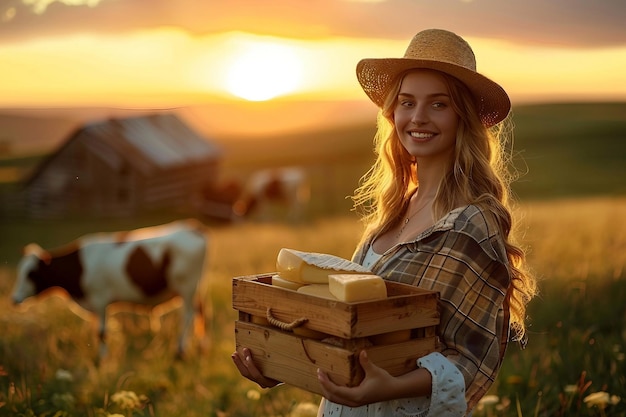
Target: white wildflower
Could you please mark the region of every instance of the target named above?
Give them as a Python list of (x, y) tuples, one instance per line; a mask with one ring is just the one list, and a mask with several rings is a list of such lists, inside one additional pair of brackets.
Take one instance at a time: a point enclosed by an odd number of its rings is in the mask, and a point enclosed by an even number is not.
[(135, 392), (129, 391), (118, 391), (111, 396), (111, 401), (112, 401), (121, 408), (127, 410), (132, 410), (141, 408), (146, 399), (144, 396), (139, 397)]
[(55, 378), (59, 381), (64, 381), (69, 382), (73, 381), (73, 376), (70, 371), (63, 369), (58, 369), (55, 374)]
[(485, 395), (479, 402), (479, 404), (485, 405), (485, 406), (497, 404), (500, 400), (498, 396), (496, 395)]
[(255, 390), (252, 389), (252, 390), (247, 391), (246, 395), (249, 400), (254, 400), (256, 401), (260, 399), (261, 397), (261, 395), (259, 391)]
[(308, 402), (307, 402), (297, 404), (291, 412), (289, 416), (292, 417), (316, 417), (318, 412), (318, 405)]
[(566, 385), (564, 388), (564, 392), (568, 394), (573, 394), (577, 393), (579, 389), (577, 385), (569, 384), (571, 385)]
[(602, 409), (606, 407), (610, 400), (610, 397), (608, 393), (603, 391), (599, 391), (601, 392), (596, 392), (589, 395), (585, 397), (583, 401), (586, 403), (589, 408), (594, 407), (592, 406), (597, 406)]

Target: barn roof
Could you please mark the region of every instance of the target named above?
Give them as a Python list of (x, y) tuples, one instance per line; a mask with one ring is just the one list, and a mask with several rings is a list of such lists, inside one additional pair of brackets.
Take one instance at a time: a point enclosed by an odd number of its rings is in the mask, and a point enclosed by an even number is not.
[[(80, 141), (98, 157), (113, 168), (118, 168), (126, 163), (143, 174), (148, 175), (156, 171), (163, 170), (196, 162), (199, 163), (218, 159), (221, 155), (221, 149), (216, 145), (197, 133), (175, 115), (170, 113), (158, 114), (143, 116), (106, 120), (84, 125), (75, 131), (55, 154), (76, 141)], [(43, 172), (50, 161), (54, 157), (54, 153), (42, 163), (28, 182), (32, 180)]]
[(161, 168), (167, 168), (181, 165), (195, 161), (199, 162), (218, 157), (220, 152), (217, 146), (199, 135), (173, 114), (156, 114), (152, 115), (121, 119), (113, 119), (84, 127), (83, 134), (98, 139), (120, 155), (125, 156), (130, 160), (143, 159), (145, 163)]

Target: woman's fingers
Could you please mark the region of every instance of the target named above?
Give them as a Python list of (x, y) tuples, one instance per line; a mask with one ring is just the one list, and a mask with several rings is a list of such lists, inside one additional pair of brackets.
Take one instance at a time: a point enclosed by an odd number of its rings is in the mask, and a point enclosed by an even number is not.
[(270, 378), (266, 378), (257, 367), (253, 361), (251, 352), (248, 348), (244, 348), (240, 351), (235, 351), (231, 356), (232, 360), (242, 376), (255, 382), (263, 388), (268, 388), (276, 385), (280, 382)]
[(249, 379), (250, 377), (247, 367), (245, 364), (245, 359), (240, 352), (236, 351), (231, 355), (231, 357), (235, 365), (239, 371), (242, 375), (243, 376)]
[(330, 379), (326, 373), (318, 368), (318, 379), (322, 388), (324, 397), (333, 402), (352, 407), (355, 407), (378, 401), (380, 397), (384, 398), (385, 385), (389, 385), (391, 377), (387, 372), (380, 368), (370, 361), (365, 350), (362, 350), (359, 355), (360, 363), (365, 372), (364, 378), (358, 386), (350, 387), (336, 385)]

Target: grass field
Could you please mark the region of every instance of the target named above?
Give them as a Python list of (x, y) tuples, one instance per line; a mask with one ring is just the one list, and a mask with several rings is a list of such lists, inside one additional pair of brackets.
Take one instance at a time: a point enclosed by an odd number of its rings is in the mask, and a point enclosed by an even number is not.
[[(350, 257), (361, 230), (348, 209), (350, 203), (343, 200), (369, 161), (369, 147), (347, 131), (342, 133), (345, 141), (330, 157), (317, 148), (331, 146), (338, 137), (300, 138), (311, 146), (307, 152), (297, 145), (276, 156), (276, 145), (264, 146), (262, 164), (302, 161), (308, 151), (310, 167), (316, 167), (318, 189), (325, 189), (323, 176), (331, 174), (339, 182), (330, 194), (313, 203), (311, 219), (300, 224), (250, 223), (212, 227), (208, 271), (201, 294), (207, 303), (208, 338), (190, 341), (189, 356), (183, 361), (173, 361), (178, 325), (178, 311), (162, 316), (162, 329), (152, 334), (146, 315), (119, 312), (108, 323), (109, 356), (96, 367), (97, 344), (95, 323), (83, 320), (69, 309), (67, 300), (58, 296), (40, 300), (18, 308), (11, 305), (9, 298), (21, 246), (34, 240), (46, 247), (53, 247), (93, 230), (120, 230), (168, 221), (175, 215), (160, 212), (134, 219), (102, 220), (32, 221), (16, 218), (0, 220), (0, 416), (186, 416), (242, 417), (247, 416), (308, 416), (320, 397), (286, 386), (264, 391), (239, 376), (229, 358), (234, 348), (234, 312), (231, 307), (231, 277), (272, 271), (278, 250), (283, 246)], [(530, 304), (530, 338), (527, 350), (511, 345), (489, 401), (474, 416), (626, 416), (626, 191), (624, 187), (626, 146), (626, 105), (586, 106), (566, 105), (551, 109), (532, 107), (519, 109), (517, 147), (523, 150), (529, 172), (515, 190), (522, 199), (519, 211), (524, 227), (522, 241), (530, 248), (529, 260), (541, 280), (541, 295)], [(236, 156), (226, 168), (234, 173), (251, 163), (245, 152), (251, 144), (239, 141), (230, 148)], [(584, 401), (591, 393), (600, 399), (595, 405)], [(350, 164), (341, 164), (342, 156), (350, 156)]]
[[(142, 315), (118, 312), (109, 323), (110, 356), (98, 368), (93, 364), (96, 353), (95, 325), (72, 314), (63, 298), (54, 297), (31, 303), (26, 310), (11, 307), (8, 297), (14, 273), (11, 268), (2, 268), (0, 281), (0, 415), (53, 415), (58, 410), (65, 410), (65, 415), (92, 416), (120, 412), (125, 415), (183, 416), (288, 416), (299, 403), (317, 403), (317, 396), (286, 386), (264, 392), (239, 377), (228, 357), (234, 348), (233, 324), (236, 313), (230, 308), (232, 276), (273, 271), (276, 253), (282, 246), (333, 253), (346, 257), (350, 256), (359, 232), (357, 223), (349, 216), (321, 220), (295, 227), (282, 224), (245, 224), (215, 229), (212, 233), (211, 260), (203, 294), (209, 305), (209, 336), (202, 344), (195, 340), (189, 357), (180, 363), (173, 360), (178, 321), (177, 311), (164, 316), (161, 332), (150, 333), (148, 319)], [(520, 207), (527, 226), (525, 241), (532, 249), (529, 260), (542, 280), (542, 295), (530, 305), (531, 326), (529, 346), (525, 351), (512, 344), (492, 393), (500, 398), (489, 415), (534, 416), (579, 416), (602, 415), (598, 408), (589, 408), (580, 401), (589, 394), (602, 391), (626, 398), (625, 351), (626, 284), (624, 266), (626, 262), (626, 198), (601, 198), (530, 203)], [(126, 390), (144, 398), (123, 411), (113, 400), (115, 392), (130, 395)], [(626, 416), (626, 404), (622, 402), (607, 408), (604, 415)]]
[[(522, 199), (554, 198), (626, 194), (626, 109), (626, 103), (565, 103), (553, 104), (516, 106), (512, 109), (515, 128), (512, 159), (521, 176), (514, 186), (514, 191)], [(371, 140), (376, 124), (372, 123), (354, 127), (260, 140), (246, 140), (237, 138), (223, 145), (230, 156), (224, 165), (228, 172), (241, 172), (260, 163), (273, 165), (290, 164), (301, 164), (320, 169), (335, 168), (330, 174), (341, 192), (349, 194), (354, 189), (354, 182), (371, 162)]]

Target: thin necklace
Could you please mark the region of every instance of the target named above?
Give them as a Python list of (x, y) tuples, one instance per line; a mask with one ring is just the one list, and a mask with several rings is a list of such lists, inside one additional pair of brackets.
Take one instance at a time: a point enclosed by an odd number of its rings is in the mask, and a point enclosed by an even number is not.
[(425, 203), (411, 214), (405, 218), (401, 227), (399, 231), (396, 236), (398, 239), (403, 232), (412, 218), (418, 214), (423, 209), (428, 205), (430, 201), (427, 199)]

